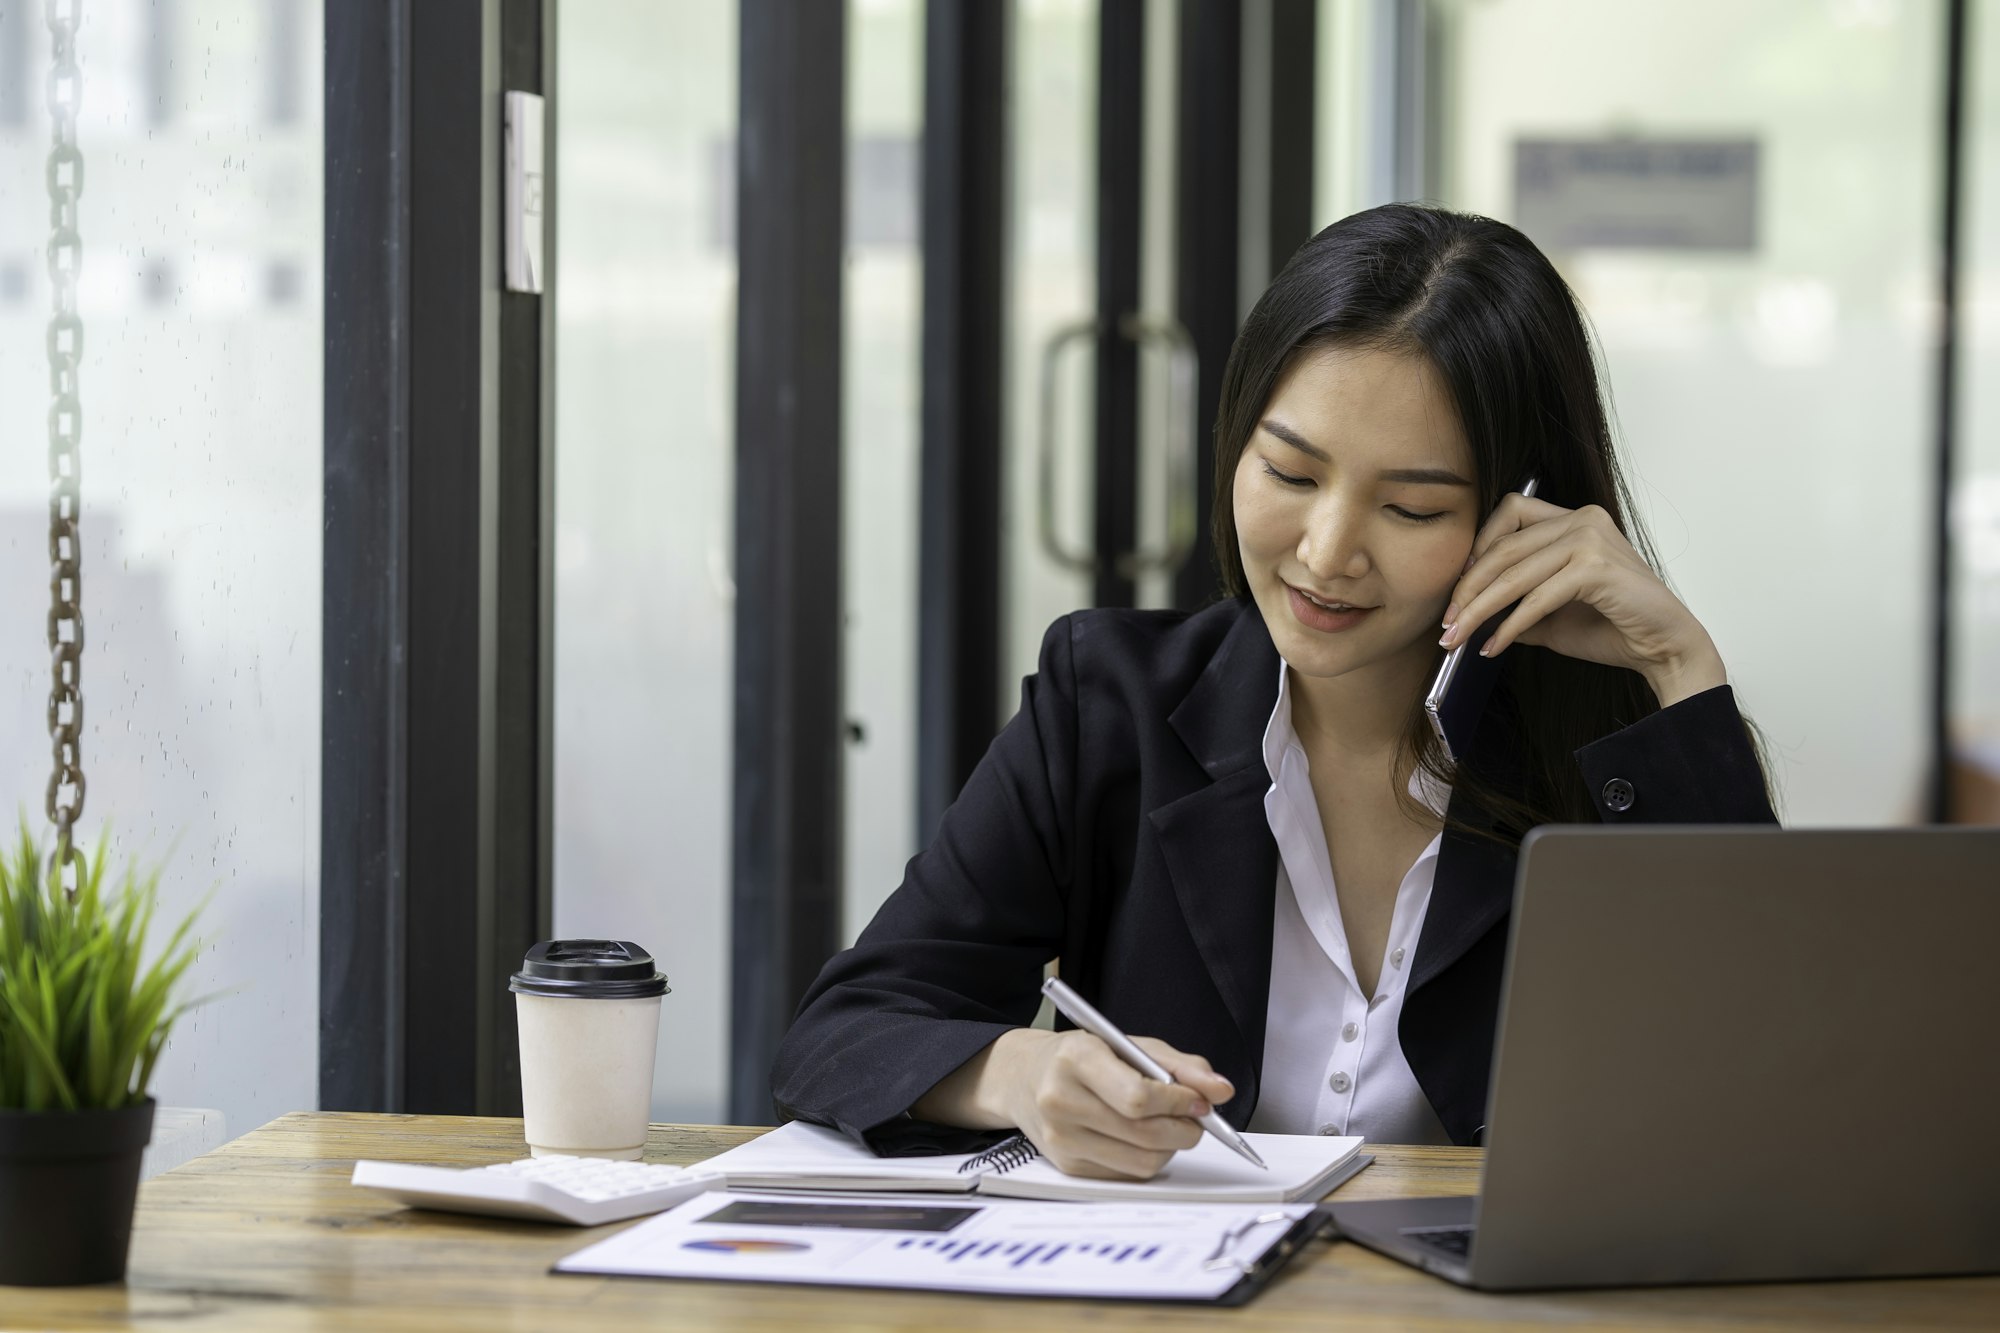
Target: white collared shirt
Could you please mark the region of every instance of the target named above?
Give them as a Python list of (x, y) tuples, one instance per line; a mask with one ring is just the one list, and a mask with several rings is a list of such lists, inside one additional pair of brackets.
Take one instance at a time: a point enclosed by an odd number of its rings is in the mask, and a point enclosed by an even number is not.
[[(1267, 818), (1279, 851), (1270, 989), (1260, 1097), (1248, 1128), (1263, 1132), (1359, 1135), (1379, 1143), (1449, 1144), (1449, 1137), (1414, 1077), (1400, 1047), (1397, 1023), (1433, 886), (1442, 835), (1433, 838), (1401, 880), (1374, 995), (1364, 996), (1356, 979), (1305, 753), (1292, 724), (1288, 669), (1281, 661), (1278, 697), (1265, 731), (1263, 751), (1272, 782), (1264, 800)], [(1426, 790), (1421, 773), (1412, 779), (1412, 795), (1442, 813), (1449, 793)]]

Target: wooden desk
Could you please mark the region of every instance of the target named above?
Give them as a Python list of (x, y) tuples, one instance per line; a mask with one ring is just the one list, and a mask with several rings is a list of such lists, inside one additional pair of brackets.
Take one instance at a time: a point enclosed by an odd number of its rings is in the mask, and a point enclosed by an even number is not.
[[(304, 1113), (287, 1116), (142, 1186), (127, 1285), (59, 1290), (0, 1287), (0, 1328), (345, 1329), (753, 1330), (974, 1329), (1206, 1329), (1285, 1330), (1549, 1327), (1824, 1329), (1860, 1325), (1976, 1329), (2000, 1328), (2000, 1278), (1724, 1287), (1492, 1296), (1465, 1291), (1348, 1244), (1317, 1243), (1252, 1304), (1241, 1310), (548, 1275), (553, 1260), (615, 1229), (579, 1230), (407, 1210), (347, 1184), (357, 1157), (477, 1164), (524, 1155), (518, 1120)], [(1467, 1193), (1475, 1187), (1477, 1150), (1387, 1148), (1341, 1195), (1359, 1198)], [(756, 1135), (746, 1128), (654, 1126), (648, 1160), (688, 1163)]]

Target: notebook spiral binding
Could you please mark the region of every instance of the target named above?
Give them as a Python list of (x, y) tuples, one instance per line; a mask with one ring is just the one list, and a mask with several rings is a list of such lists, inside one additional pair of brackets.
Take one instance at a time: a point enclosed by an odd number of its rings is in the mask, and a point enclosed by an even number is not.
[(1026, 1136), (1018, 1133), (963, 1163), (958, 1169), (959, 1174), (987, 1171), (1002, 1175), (1039, 1157), (1039, 1151)]

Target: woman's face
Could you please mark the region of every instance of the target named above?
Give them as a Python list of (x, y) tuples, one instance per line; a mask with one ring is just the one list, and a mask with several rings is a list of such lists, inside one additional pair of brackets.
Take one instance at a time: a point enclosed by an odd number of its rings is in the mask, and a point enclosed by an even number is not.
[(1307, 677), (1329, 678), (1378, 667), (1387, 686), (1424, 671), (1434, 657), (1448, 598), (1469, 557), (1479, 520), (1472, 455), (1454, 409), (1427, 359), (1382, 351), (1332, 348), (1305, 353), (1281, 380), (1239, 460), (1233, 483), (1234, 514), (1245, 578), (1280, 653), (1293, 670)]

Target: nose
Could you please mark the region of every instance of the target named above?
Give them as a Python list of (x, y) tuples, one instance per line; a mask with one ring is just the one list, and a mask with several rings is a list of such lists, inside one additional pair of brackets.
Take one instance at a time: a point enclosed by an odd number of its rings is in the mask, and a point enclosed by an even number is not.
[(1369, 572), (1371, 562), (1366, 548), (1364, 516), (1357, 506), (1343, 502), (1336, 496), (1328, 496), (1324, 503), (1314, 508), (1302, 533), (1297, 553), (1298, 559), (1315, 578), (1324, 582), (1362, 577)]

